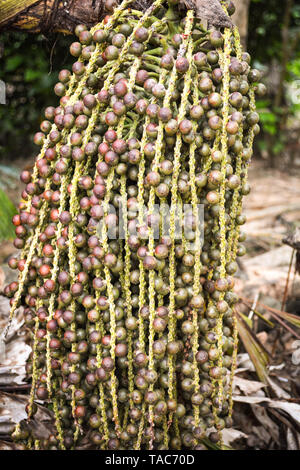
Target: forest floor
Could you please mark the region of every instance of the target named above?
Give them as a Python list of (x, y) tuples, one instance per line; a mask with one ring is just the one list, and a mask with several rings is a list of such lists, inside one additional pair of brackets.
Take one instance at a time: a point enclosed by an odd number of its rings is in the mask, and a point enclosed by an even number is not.
[[(254, 162), (249, 173), (251, 192), (245, 200), (244, 211), (247, 217), (247, 222), (243, 229), (247, 234), (247, 254), (239, 263), (239, 270), (236, 282), (236, 290), (241, 299), (238, 310), (256, 341), (252, 358), (244, 338), (238, 354), (238, 365), (234, 382), (234, 428), (224, 432), (224, 443), (236, 449), (300, 449), (300, 329), (295, 327), (300, 325), (300, 277), (296, 272), (297, 251), (281, 241), (286, 237), (297, 232), (300, 227), (300, 170), (288, 171), (266, 168), (265, 162)], [(28, 385), (24, 382), (25, 374), (24, 365), (30, 351), (29, 347), (25, 342), (26, 333), (20, 315), (13, 326), (5, 352), (0, 340), (0, 449), (10, 448), (8, 437), (14, 422), (25, 417), (24, 406)], [(15, 250), (11, 242), (5, 242), (0, 245), (0, 292), (5, 284), (12, 281), (15, 275), (6, 265), (7, 259)], [(0, 293), (0, 332), (7, 322), (8, 310), (8, 302)], [(22, 187), (16, 179), (7, 189), (7, 193), (16, 204)], [(257, 372), (258, 365), (266, 372), (265, 385)], [(289, 312), (299, 317), (297, 320), (281, 315), (282, 311)], [(23, 161), (14, 162), (17, 173), (24, 165)], [(255, 362), (259, 355), (266, 358), (265, 364)], [(45, 415), (44, 420), (50, 419)]]

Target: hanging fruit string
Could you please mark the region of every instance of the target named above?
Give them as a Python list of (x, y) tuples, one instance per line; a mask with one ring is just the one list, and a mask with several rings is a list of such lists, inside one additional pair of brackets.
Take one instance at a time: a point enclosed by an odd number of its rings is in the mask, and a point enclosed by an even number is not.
[[(101, 295), (102, 289), (96, 288), (97, 280), (101, 280), (101, 276), (104, 270), (99, 267), (96, 271), (94, 280), (95, 292), (95, 307), (97, 314), (97, 320), (95, 324), (95, 328), (97, 332), (100, 332), (102, 339), (105, 335), (105, 331), (104, 324), (102, 316), (102, 312), (99, 307), (99, 302)], [(105, 446), (109, 439), (109, 434), (108, 423), (105, 405), (105, 392), (104, 387), (102, 382), (100, 380), (98, 388), (99, 392), (100, 409), (100, 413), (102, 418), (103, 434), (103, 439)], [(98, 342), (97, 346), (96, 353), (97, 368), (100, 369), (102, 364), (102, 358), (103, 360), (101, 342)], [(101, 155), (98, 160), (98, 164), (102, 162)], [(100, 281), (100, 282), (102, 286), (102, 282)]]
[[(121, 187), (120, 192), (122, 203), (122, 224), (124, 228), (125, 236), (126, 240), (125, 245), (125, 251), (127, 258), (123, 263), (123, 258), (122, 254), (123, 246), (121, 239), (119, 244), (120, 248), (119, 259), (121, 263), (125, 265), (125, 271), (120, 273), (120, 280), (122, 291), (125, 295), (126, 302), (129, 307), (130, 313), (130, 317), (132, 317), (131, 295), (130, 288), (130, 282), (126, 281), (126, 275), (128, 280), (130, 280), (129, 276), (130, 272), (130, 261), (131, 255), (129, 250), (129, 256), (128, 258), (128, 249), (129, 249), (128, 242), (128, 225), (127, 202), (127, 191), (126, 186), (127, 182), (126, 175), (121, 175)], [(127, 425), (129, 409), (133, 409), (132, 395), (134, 384), (133, 362), (132, 349), (132, 332), (128, 330), (127, 336), (128, 352), (127, 356), (128, 360), (128, 374), (130, 395), (129, 398), (129, 402), (126, 406), (124, 413), (122, 429), (125, 429)], [(133, 123), (128, 139), (132, 138), (134, 136), (138, 122), (137, 118)]]
[[(51, 377), (51, 362), (50, 339), (50, 330), (48, 327), (46, 337), (46, 363), (47, 377), (46, 377), (48, 393), (52, 395), (52, 399), (56, 430), (61, 449), (65, 449), (63, 442), (62, 428), (61, 427), (60, 418), (58, 409), (57, 398), (55, 397), (55, 393), (51, 394), (55, 389), (56, 381), (53, 381), (50, 388), (50, 393), (48, 385), (49, 381), (49, 374)], [(29, 420), (33, 411), (35, 394), (38, 375), (38, 370), (37, 363), (38, 359), (37, 348), (38, 342), (37, 333), (40, 326), (39, 319), (36, 315), (36, 326), (34, 336), (33, 350), (32, 367), (32, 380), (30, 397), (28, 407), (29, 408), (28, 415)], [(43, 305), (43, 300), (38, 298), (36, 305), (37, 312)], [(40, 287), (41, 283), (39, 279), (37, 279), (36, 287)], [(42, 254), (42, 246), (40, 246), (38, 255), (41, 256)], [(47, 322), (47, 327), (52, 318), (50, 319), (48, 313)]]
[(212, 165), (213, 160), (212, 159), (212, 154), (217, 151), (219, 150), (221, 139), (221, 131), (217, 130), (219, 131), (216, 131), (216, 136), (213, 147), (209, 155), (204, 164), (202, 172), (203, 174), (207, 174), (210, 169)]
[[(152, 269), (149, 274), (149, 289), (148, 293), (149, 305), (149, 371), (154, 370), (153, 345), (155, 332), (153, 326), (155, 315), (155, 273)], [(139, 173), (138, 177), (141, 194), (138, 194), (139, 214), (139, 224), (142, 225), (144, 216), (143, 199), (144, 190), (143, 187), (143, 180), (145, 167), (144, 150), (147, 139), (147, 135), (146, 131), (147, 127), (150, 123), (150, 119), (148, 117), (145, 122), (145, 129), (141, 144), (142, 160), (140, 163)], [(158, 126), (157, 137), (155, 148), (155, 157), (153, 161), (152, 171), (157, 172), (158, 167), (161, 156), (163, 133), (163, 125), (161, 121)], [(145, 273), (143, 261), (140, 261), (142, 279), (140, 279), (139, 304), (139, 313), (145, 302)], [(149, 200), (148, 204), (147, 217), (151, 217), (153, 214), (155, 199), (155, 190), (153, 185), (150, 190)], [(151, 439), (148, 447), (152, 450), (153, 446), (152, 442), (154, 438), (153, 429), (154, 425), (153, 420), (153, 406), (149, 405), (149, 416)], [(134, 449), (140, 449), (144, 420), (145, 406), (144, 406), (136, 444)], [(153, 256), (154, 252), (154, 237), (153, 228), (149, 227), (149, 239), (148, 250), (149, 256)], [(139, 327), (140, 347), (144, 350), (145, 338), (144, 324), (141, 316), (140, 316), (141, 323)], [(159, 84), (163, 85), (167, 74), (166, 70), (162, 70), (160, 74)], [(168, 105), (170, 97), (164, 101), (164, 106)], [(149, 391), (153, 392), (153, 384), (150, 384)], [(133, 389), (129, 391), (132, 395)], [(152, 100), (152, 104), (156, 101)]]
[[(154, 12), (157, 7), (159, 7), (163, 0), (157, 0), (145, 13), (141, 19), (136, 25), (133, 31), (123, 46), (121, 50), (118, 58), (112, 66), (103, 86), (102, 89), (106, 91), (108, 90), (114, 78), (114, 76), (120, 67), (121, 67), (123, 58), (127, 54), (129, 49), (131, 45), (134, 40), (136, 31), (146, 22), (150, 15)], [(95, 112), (99, 113), (101, 109), (100, 103), (96, 103)], [(100, 156), (97, 163), (101, 163), (102, 156)], [(95, 172), (95, 178), (97, 173)]]
[[(235, 314), (233, 317), (233, 344), (232, 365), (230, 373), (230, 379), (229, 388), (230, 392), (229, 399), (229, 417), (233, 416), (232, 415), (233, 407), (233, 399), (232, 395), (233, 381), (235, 372), (237, 365), (238, 341), (238, 337), (237, 320)], [(232, 259), (235, 259), (238, 248), (238, 243), (240, 231), (240, 227), (237, 223), (235, 229), (236, 230), (232, 230)], [(250, 102), (249, 107), (251, 112), (256, 112), (254, 85), (252, 85), (249, 90)], [(252, 149), (255, 135), (254, 127), (252, 126), (249, 131), (247, 138), (246, 143), (248, 149)], [(244, 184), (247, 182), (248, 169), (249, 161), (244, 164), (243, 172), (243, 176), (242, 180)], [(239, 34), (236, 28), (234, 32), (235, 36), (235, 42), (238, 53), (240, 53), (240, 41)], [(236, 214), (240, 214), (242, 203), (242, 195), (239, 194), (239, 198), (236, 202)], [(242, 169), (240, 175), (242, 177)]]
[(26, 446), (26, 450), (32, 450), (33, 444), (33, 438), (30, 436), (28, 439)]
[[(26, 262), (20, 278), (18, 291), (11, 309), (10, 316), (12, 318), (21, 298), (22, 291), (29, 267), (36, 248), (37, 243), (44, 221), (47, 209), (47, 200), (44, 203), (43, 211), (40, 211), (40, 222), (34, 233), (32, 240), (28, 239), (28, 242), (25, 247), (24, 252), (25, 253), (29, 245), (30, 247), (26, 257)], [(82, 92), (84, 85), (94, 66), (98, 57), (98, 43), (89, 63), (87, 70), (77, 85), (76, 93), (72, 94), (71, 99), (70, 103), (75, 102)], [(104, 26), (104, 30), (108, 30), (113, 26), (115, 21), (130, 2), (124, 1), (115, 11)], [(57, 127), (54, 123), (53, 125), (47, 139), (45, 140), (41, 151), (36, 161), (43, 159), (50, 142), (49, 139), (52, 131), (57, 131)], [(67, 92), (67, 96), (72, 93), (75, 80), (75, 74), (73, 74), (70, 83), (69, 91)], [(38, 175), (38, 166), (36, 162), (32, 177), (32, 182), (35, 183)], [(31, 199), (30, 193), (27, 198), (26, 205), (27, 210), (30, 207)], [(45, 191), (50, 190), (50, 182), (47, 181)], [(96, 26), (92, 31), (93, 32), (98, 29), (98, 27), (103, 25), (102, 23)], [(66, 135), (67, 131), (65, 129), (62, 134), (63, 139)], [(5, 334), (7, 334), (10, 324), (8, 324)]]
[[(10, 318), (12, 318), (19, 303), (21, 297), (24, 284), (27, 277), (29, 267), (37, 247), (38, 241), (40, 235), (45, 222), (48, 208), (46, 203), (44, 202), (42, 208), (39, 213), (39, 223), (34, 232), (34, 235), (31, 240), (29, 238), (30, 246), (27, 256), (25, 264), (19, 280), (19, 287), (14, 299), (14, 302), (11, 308), (10, 313)], [(62, 194), (60, 210), (59, 216), (66, 205), (66, 186), (68, 182), (68, 178), (64, 174), (62, 185)], [(55, 281), (58, 267), (58, 261), (59, 251), (60, 250), (56, 249), (54, 261), (54, 268), (52, 272), (52, 280)], [(50, 180), (47, 180), (45, 192), (50, 189)], [(59, 237), (62, 226), (61, 223), (57, 229), (57, 237)], [(54, 301), (54, 299), (50, 299), (51, 305)], [(71, 171), (69, 171), (68, 176), (71, 176)]]
[(34, 444), (34, 449), (36, 450), (40, 450), (40, 441), (41, 440), (35, 439)]
[[(76, 78), (76, 74), (73, 74), (70, 83), (69, 91), (66, 95), (71, 94), (71, 102), (75, 102), (81, 94), (87, 80), (93, 71), (95, 67), (102, 45), (99, 43), (97, 43), (95, 49), (92, 53), (87, 66), (83, 75), (80, 79), (74, 92), (72, 93), (73, 84)], [(114, 10), (113, 14), (109, 16), (107, 22), (103, 21), (93, 27), (90, 31), (92, 36), (97, 30), (102, 29), (107, 32), (113, 28), (116, 22), (128, 6), (134, 0), (123, 0), (123, 2)]]
[[(76, 282), (76, 272), (75, 268), (76, 262), (76, 246), (74, 240), (74, 223), (76, 216), (80, 209), (80, 205), (78, 201), (77, 193), (78, 187), (78, 182), (82, 174), (87, 173), (91, 163), (91, 156), (88, 157), (86, 161), (76, 161), (74, 175), (71, 183), (70, 206), (70, 210), (71, 222), (68, 228), (68, 243), (69, 265), (71, 281), (71, 290)], [(95, 126), (98, 116), (96, 108), (94, 106), (91, 117), (83, 138), (81, 150), (84, 152), (87, 145), (90, 140), (92, 132)], [(80, 430), (75, 414), (76, 405), (75, 396), (75, 386), (72, 384), (72, 400), (71, 404), (72, 408), (72, 412), (76, 424), (74, 436), (74, 443), (77, 440)], [(70, 307), (71, 312), (75, 315), (76, 302), (73, 297)], [(76, 332), (76, 323), (74, 320), (71, 324), (71, 331)], [(72, 352), (75, 352), (76, 348), (76, 343), (72, 341)], [(75, 371), (75, 363), (71, 367), (71, 372)]]
[[(116, 324), (115, 311), (114, 300), (113, 287), (111, 281), (111, 277), (109, 269), (107, 266), (104, 266), (105, 277), (108, 299), (110, 315), (110, 356), (114, 364), (115, 362), (115, 356), (116, 334)], [(121, 429), (120, 428), (118, 408), (116, 386), (117, 388), (116, 379), (114, 368), (111, 372), (111, 392), (113, 408), (114, 420), (117, 433), (119, 433)], [(109, 197), (112, 186), (114, 173), (113, 170), (107, 178), (107, 182), (106, 191), (107, 189), (108, 198), (105, 198), (103, 206), (104, 217), (106, 217), (108, 212)], [(102, 244), (103, 248), (106, 253), (108, 252), (108, 244), (106, 226), (104, 222), (103, 226), (102, 237)]]
[[(38, 360), (38, 331), (40, 327), (40, 323), (38, 315), (36, 314), (34, 321), (33, 341), (32, 350), (32, 361), (31, 386), (30, 395), (28, 403), (27, 412), (29, 420), (33, 416), (34, 412), (34, 402), (39, 373)], [(36, 303), (36, 311), (43, 305), (42, 299), (38, 299)], [(37, 288), (39, 288), (41, 284), (39, 278), (36, 283)], [(38, 254), (41, 255), (41, 247)]]
[(12, 433), (12, 438), (18, 439), (18, 438), (20, 435), (21, 431), (21, 427), (20, 422), (16, 424)]
[(53, 399), (53, 408), (55, 419), (55, 425), (57, 432), (57, 436), (61, 450), (65, 450), (66, 449), (64, 443), (63, 434), (63, 430), (61, 424), (60, 416), (59, 413), (59, 409), (58, 404), (56, 399)]
[[(206, 175), (209, 171), (211, 168), (213, 162), (212, 157), (212, 156), (215, 152), (219, 152), (219, 151), (221, 140), (222, 133), (221, 130), (217, 130), (216, 136), (211, 153), (210, 154), (204, 165), (202, 172), (202, 174)], [(212, 230), (213, 234), (211, 246), (212, 251), (213, 250), (217, 248), (216, 233), (218, 232), (219, 224), (218, 220), (216, 218), (214, 221), (214, 225)], [(211, 261), (211, 266), (208, 273), (207, 278), (208, 281), (211, 281), (213, 277), (214, 271), (214, 267), (215, 261)], [(209, 297), (208, 295), (208, 300), (207, 307), (209, 308), (213, 306), (214, 302), (210, 295)]]
[[(76, 162), (74, 174), (71, 184), (70, 205), (70, 213), (71, 221), (68, 227), (68, 244), (69, 266), (71, 282), (71, 290), (76, 282), (76, 247), (74, 239), (74, 223), (76, 216), (80, 209), (80, 205), (77, 196), (78, 182), (83, 172), (87, 172), (91, 163), (91, 156), (89, 156), (86, 161)], [(82, 151), (84, 151), (91, 137), (92, 132), (95, 126), (97, 118), (97, 114), (94, 108), (82, 142)], [(72, 393), (72, 400), (71, 402), (72, 412), (75, 422), (74, 442), (76, 443), (80, 430), (76, 415), (75, 385), (71, 385)], [(72, 298), (70, 309), (75, 319), (76, 300)], [(76, 332), (76, 323), (74, 320), (71, 324), (71, 331)], [(76, 343), (73, 341), (71, 347), (73, 353), (76, 349)], [(71, 367), (71, 372), (75, 371), (75, 363)]]
[[(235, 245), (235, 240), (238, 235), (239, 227), (235, 222), (236, 217), (240, 209), (240, 204), (241, 196), (239, 187), (234, 189), (231, 207), (231, 214), (232, 220), (229, 232), (227, 244), (228, 249), (227, 264), (236, 258), (236, 248), (232, 246)], [(229, 406), (228, 415), (231, 419), (233, 408), (233, 398), (232, 394), (233, 388), (233, 381), (235, 372), (237, 365), (238, 341), (238, 333), (236, 317), (234, 313), (233, 318), (233, 345), (232, 362), (228, 387), (229, 391)], [(243, 147), (241, 144), (241, 148), (236, 158), (235, 173), (241, 183), (241, 178), (243, 162)], [(234, 41), (236, 53), (238, 60), (242, 61), (242, 52), (239, 32), (237, 27), (235, 27), (233, 32), (234, 36)], [(240, 127), (238, 136), (241, 143), (243, 142), (244, 127), (240, 125)], [(238, 111), (242, 114), (242, 105)]]
[[(174, 312), (175, 308), (175, 279), (176, 275), (175, 258), (175, 245), (174, 241), (175, 231), (175, 219), (177, 200), (177, 182), (180, 169), (180, 161), (182, 141), (181, 135), (178, 133), (176, 136), (176, 141), (174, 151), (173, 170), (171, 186), (171, 198), (170, 221), (170, 238), (172, 242), (170, 249), (169, 260), (169, 282), (170, 286), (169, 303), (169, 326), (168, 341), (169, 343), (175, 340), (176, 317)], [(185, 118), (186, 110), (192, 77), (192, 69), (191, 64), (193, 49), (191, 42), (188, 40), (193, 26), (194, 14), (192, 10), (187, 11), (186, 24), (182, 46), (178, 55), (183, 56), (188, 46), (187, 56), (187, 60), (189, 64), (188, 69), (185, 75), (184, 88), (182, 93), (180, 106), (178, 116), (178, 122), (180, 122)], [(169, 370), (168, 375), (168, 394), (170, 400), (174, 398), (175, 375), (174, 366), (174, 359), (173, 355), (169, 354), (168, 361)], [(174, 74), (172, 83), (175, 84), (177, 74)]]
[[(15, 294), (14, 301), (11, 307), (10, 314), (10, 318), (13, 318), (15, 311), (19, 304), (21, 298), (22, 292), (27, 276), (29, 268), (36, 250), (40, 234), (44, 225), (47, 220), (46, 218), (48, 207), (48, 202), (44, 200), (42, 209), (39, 213), (39, 221), (37, 226), (32, 232), (32, 237), (28, 237), (28, 239), (21, 254), (21, 259), (25, 259), (24, 267), (19, 278), (19, 285), (17, 293)], [(31, 201), (31, 197), (29, 193), (24, 208), (28, 211)], [(51, 186), (51, 181), (47, 180), (45, 188), (45, 192), (49, 190)], [(7, 326), (5, 336), (10, 328), (10, 322)], [(52, 163), (53, 168), (55, 163)], [(34, 167), (37, 168), (37, 165)], [(34, 184), (34, 178), (33, 181)]]
[[(116, 315), (115, 310), (113, 289), (109, 267), (104, 265), (104, 271), (106, 286), (110, 315), (110, 357), (114, 365), (115, 363), (116, 330)], [(105, 221), (108, 215), (110, 195), (112, 190), (114, 177), (114, 168), (113, 168), (107, 178), (106, 183), (106, 194), (103, 203), (103, 221), (101, 237), (102, 246), (106, 255), (109, 250), (107, 231), (107, 225)], [(119, 434), (121, 430), (119, 420), (119, 416), (117, 400), (117, 393), (116, 388), (117, 386), (115, 372), (115, 364), (111, 374), (111, 393), (113, 409), (113, 421), (114, 419), (117, 434)], [(124, 119), (121, 119), (118, 126), (117, 134), (121, 135), (124, 123)]]
[[(103, 383), (99, 381), (98, 391), (99, 389), (100, 414), (101, 414), (102, 422), (101, 424), (103, 428), (103, 439), (105, 446), (109, 439), (109, 434), (108, 423), (105, 406), (105, 393)], [(102, 317), (102, 313), (99, 309), (99, 299), (101, 294), (99, 289), (96, 289), (95, 298), (95, 307), (98, 317), (98, 319), (95, 324), (96, 330), (100, 332), (102, 338), (104, 337), (105, 331)], [(102, 343), (98, 342), (96, 352), (96, 360), (97, 368), (100, 369), (102, 361), (102, 351), (101, 344)], [(95, 280), (101, 279), (102, 270), (100, 268), (96, 270), (95, 276), (96, 274)]]
[[(115, 313), (114, 313), (112, 288), (110, 280), (110, 276), (109, 271), (106, 266), (104, 269), (107, 286), (109, 297), (110, 310), (112, 314), (111, 329), (111, 348), (112, 358), (114, 358), (115, 333), (115, 321), (113, 320)], [(133, 40), (135, 31), (140, 27), (151, 13), (152, 11), (152, 7), (146, 13), (140, 21), (136, 26), (133, 32), (125, 44), (121, 52), (120, 56), (121, 58), (122, 53), (125, 54)], [(116, 385), (114, 373), (112, 375), (112, 390), (113, 402), (114, 418), (117, 423), (118, 421), (118, 415), (117, 406), (116, 391), (115, 389)], [(121, 60), (117, 63), (114, 68), (110, 72), (103, 87), (104, 91), (108, 89), (114, 75), (118, 68), (121, 64)], [(106, 194), (109, 195), (111, 190), (113, 180), (114, 172), (111, 172), (106, 184)], [(132, 81), (131, 86), (133, 86), (135, 76), (138, 68), (139, 62), (137, 61), (134, 69)], [(106, 198), (104, 201), (104, 212), (105, 214), (108, 203), (108, 201)], [(105, 232), (101, 235), (104, 236), (104, 249), (107, 250), (107, 245), (105, 242)], [(130, 370), (132, 371), (132, 360), (133, 359), (129, 358)], [(133, 376), (132, 378), (132, 372), (130, 374), (130, 382), (132, 385)], [(122, 120), (122, 128), (124, 124), (124, 120)], [(122, 132), (120, 127), (119, 136)], [(105, 223), (102, 228), (105, 230)], [(101, 156), (98, 162), (99, 164), (101, 160)], [(129, 346), (129, 354), (131, 349)], [(130, 343), (130, 337), (129, 340)], [(107, 438), (107, 432), (106, 435)]]

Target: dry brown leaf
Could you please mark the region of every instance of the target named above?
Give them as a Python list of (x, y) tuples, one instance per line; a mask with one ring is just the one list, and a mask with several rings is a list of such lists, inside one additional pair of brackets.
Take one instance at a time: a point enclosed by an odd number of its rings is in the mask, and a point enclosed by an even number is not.
[(251, 395), (261, 389), (265, 387), (265, 386), (266, 385), (261, 382), (253, 380), (250, 380), (239, 377), (235, 375), (233, 382), (233, 387), (234, 393), (237, 393), (237, 388), (246, 395)]

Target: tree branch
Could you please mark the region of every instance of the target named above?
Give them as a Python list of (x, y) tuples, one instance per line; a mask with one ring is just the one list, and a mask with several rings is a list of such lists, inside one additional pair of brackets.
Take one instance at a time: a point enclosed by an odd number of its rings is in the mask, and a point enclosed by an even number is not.
[[(35, 33), (44, 32), (42, 33), (53, 32), (73, 33), (75, 25), (82, 23), (90, 27), (100, 21), (105, 16), (104, 9), (104, 0), (41, 0), (33, 2), (24, 0), (18, 1), (5, 0), (1, 3), (14, 3), (13, 7), (6, 11), (1, 10), (0, 19), (0, 30), (24, 30)], [(27, 4), (27, 6), (22, 8), (22, 4)]]
[[(8, 0), (2, 0), (0, 14), (0, 30), (10, 30), (8, 29), (24, 30), (36, 33), (41, 32), (45, 33), (54, 32), (72, 33), (76, 25), (82, 23), (90, 27), (102, 20), (105, 15), (104, 4), (106, 0)], [(180, 0), (180, 5), (186, 8), (195, 10), (197, 17), (209, 21), (209, 23), (217, 27), (232, 27), (232, 22), (221, 6), (219, 0)], [(132, 4), (135, 8), (143, 11), (153, 3), (152, 0), (135, 0)]]

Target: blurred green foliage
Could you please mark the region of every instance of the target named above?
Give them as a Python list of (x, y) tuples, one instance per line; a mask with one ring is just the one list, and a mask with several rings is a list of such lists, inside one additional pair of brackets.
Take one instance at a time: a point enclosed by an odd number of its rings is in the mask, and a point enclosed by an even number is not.
[(11, 221), (12, 217), (17, 213), (16, 209), (14, 205), (1, 188), (0, 190), (0, 242), (6, 240), (14, 238), (15, 234), (14, 227)]
[(0, 160), (31, 156), (37, 150), (32, 141), (33, 134), (38, 130), (44, 108), (49, 105), (54, 105), (58, 103), (58, 98), (54, 95), (53, 87), (57, 80), (58, 71), (62, 68), (67, 68), (71, 66), (70, 56), (67, 52), (73, 37), (61, 35), (48, 39), (43, 36), (18, 32), (1, 33), (0, 41), (3, 53), (0, 63), (0, 79), (6, 84), (6, 105), (0, 105), (0, 119), (1, 123), (0, 138)]
[[(266, 75), (266, 82), (268, 86), (268, 96), (258, 101), (257, 105), (260, 116), (262, 132), (257, 141), (258, 150), (265, 151), (269, 158), (274, 165), (274, 159), (286, 149), (288, 143), (291, 143), (291, 135), (295, 127), (295, 123), (299, 122), (300, 99), (300, 4), (295, 0), (292, 5), (288, 33), (287, 51), (283, 49), (282, 31), (287, 2), (278, 0), (251, 0), (249, 15), (248, 49), (254, 60), (256, 66), (264, 71)], [(283, 87), (284, 92), (278, 106), (276, 95), (281, 77), (284, 81)], [(282, 77), (279, 76), (283, 63), (285, 69)], [(288, 62), (284, 63), (285, 56), (289, 57)]]

